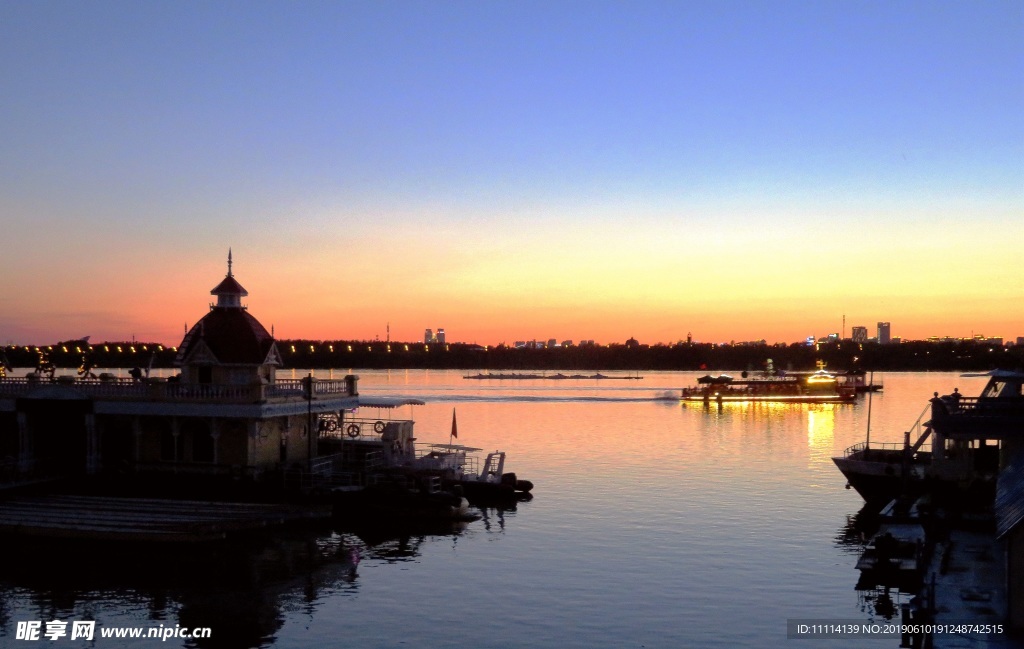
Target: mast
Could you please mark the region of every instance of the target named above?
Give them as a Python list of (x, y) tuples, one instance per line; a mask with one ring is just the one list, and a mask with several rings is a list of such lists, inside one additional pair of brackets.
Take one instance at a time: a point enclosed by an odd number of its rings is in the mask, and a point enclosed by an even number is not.
[(869, 393), (868, 402), (867, 427), (867, 433), (865, 445), (865, 452), (870, 448), (870, 434), (871, 414), (871, 410), (873, 390), (873, 371), (870, 373), (868, 395)]

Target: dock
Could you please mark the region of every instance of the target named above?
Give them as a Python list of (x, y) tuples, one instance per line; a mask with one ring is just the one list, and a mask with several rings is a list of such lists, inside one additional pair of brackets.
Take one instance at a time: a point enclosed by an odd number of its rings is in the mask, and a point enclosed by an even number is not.
[(223, 539), (230, 535), (259, 531), (271, 527), (300, 522), (329, 519), (331, 511), (325, 508), (279, 504), (264, 504), (68, 495), (19, 496), (0, 501), (0, 536), (63, 538), (85, 540), (162, 542), (197, 542)]
[[(985, 625), (1001, 625), (1008, 630), (1004, 613), (1007, 599), (1005, 565), (991, 534), (961, 530), (952, 530), (948, 541), (937, 545), (928, 580), (932, 583), (934, 618), (933, 624), (954, 626), (960, 624)], [(970, 633), (937, 633), (932, 635), (932, 649), (1007, 649), (1020, 647), (1019, 639), (1004, 632), (984, 634)]]

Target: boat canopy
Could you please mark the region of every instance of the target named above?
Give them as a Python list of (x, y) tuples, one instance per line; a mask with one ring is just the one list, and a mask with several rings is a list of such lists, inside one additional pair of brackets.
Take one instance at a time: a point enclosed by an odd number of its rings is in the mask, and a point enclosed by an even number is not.
[(963, 378), (967, 378), (986, 377), (1003, 380), (1009, 380), (1024, 381), (1024, 372), (1018, 371), (997, 369), (983, 373), (967, 373), (959, 375)]
[(369, 407), (387, 409), (398, 408), (407, 405), (426, 405), (425, 401), (419, 399), (407, 398), (367, 397), (359, 397), (358, 402), (358, 407)]
[(708, 374), (697, 379), (698, 384), (724, 384), (731, 383), (734, 379), (728, 375), (721, 375), (717, 377), (713, 377)]
[(429, 447), (431, 448), (449, 451), (479, 452), (483, 449), (471, 447), (458, 444), (446, 444), (440, 443), (438, 444), (430, 444)]

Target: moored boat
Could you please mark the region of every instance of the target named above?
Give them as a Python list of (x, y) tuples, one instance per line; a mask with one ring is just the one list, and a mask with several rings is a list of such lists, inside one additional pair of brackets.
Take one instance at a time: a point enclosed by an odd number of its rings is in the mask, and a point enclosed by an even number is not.
[(479, 504), (497, 504), (508, 503), (532, 498), (533, 483), (527, 480), (519, 479), (514, 472), (504, 472), (505, 452), (495, 451), (487, 454), (482, 463), (470, 454), (481, 452), (482, 449), (453, 444), (432, 444), (429, 451), (419, 457), (415, 466), (420, 470), (439, 475), (444, 485), (450, 487), (459, 487), (471, 502)]
[[(506, 452), (498, 450), (489, 453), (481, 459), (478, 455), (483, 449), (452, 443), (457, 436), (454, 410), (452, 432), (448, 443), (417, 443), (411, 419), (378, 419), (358, 417), (348, 412), (322, 417), (319, 424), (319, 447), (321, 451), (328, 449), (335, 461), (325, 472), (337, 478), (347, 475), (350, 484), (364, 485), (371, 481), (389, 481), (397, 476), (406, 481), (436, 480), (441, 491), (463, 495), (472, 504), (509, 504), (530, 498), (533, 485), (530, 481), (519, 479), (515, 473), (505, 471)], [(388, 409), (406, 405), (423, 405), (422, 401), (412, 399), (398, 400), (360, 398), (360, 406)]]
[[(879, 444), (868, 441), (847, 448), (842, 457), (833, 457), (834, 462), (853, 488), (869, 503), (884, 503), (902, 494), (913, 496), (928, 491), (943, 501), (956, 504), (992, 505), (999, 466), (1000, 453), (1006, 446), (1024, 444), (1024, 372), (996, 370), (983, 374), (965, 374), (964, 377), (986, 377), (990, 379), (978, 397), (963, 397), (956, 388), (951, 394), (940, 396), (936, 392), (901, 444)], [(924, 444), (930, 440), (930, 448), (926, 450)]]

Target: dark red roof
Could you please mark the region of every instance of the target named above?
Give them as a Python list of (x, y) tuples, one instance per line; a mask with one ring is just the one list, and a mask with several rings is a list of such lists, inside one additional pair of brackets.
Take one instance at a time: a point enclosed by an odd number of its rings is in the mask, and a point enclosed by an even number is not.
[(201, 339), (221, 364), (263, 364), (274, 344), (274, 339), (258, 320), (244, 309), (235, 307), (213, 307), (209, 313), (193, 326), (182, 341), (175, 361), (176, 365), (182, 365)]
[(227, 275), (214, 289), (210, 290), (212, 295), (229, 294), (237, 294), (243, 296), (248, 296), (248, 292), (236, 281), (232, 275)]

